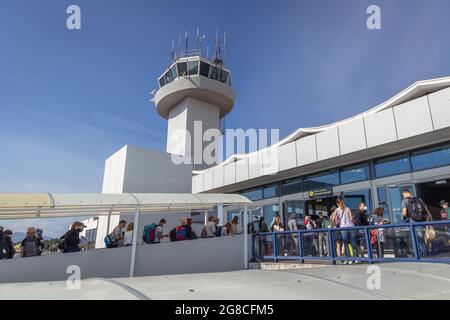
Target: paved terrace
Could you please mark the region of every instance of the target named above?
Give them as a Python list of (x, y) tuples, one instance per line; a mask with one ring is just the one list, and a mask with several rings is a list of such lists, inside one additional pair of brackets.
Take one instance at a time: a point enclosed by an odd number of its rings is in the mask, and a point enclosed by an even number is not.
[(88, 279), (82, 281), (80, 290), (68, 290), (64, 281), (58, 282), (9, 284), (0, 285), (0, 300), (13, 299), (149, 299), (187, 300), (208, 299), (218, 300), (237, 299), (275, 300), (306, 299), (346, 299), (379, 300), (402, 299), (450, 299), (450, 265), (443, 264), (411, 263), (388, 263), (378, 265), (381, 269), (381, 288), (377, 290), (369, 290), (366, 285), (369, 274), (367, 274), (367, 264), (352, 265), (324, 266), (313, 268), (282, 270), (248, 270), (218, 273), (193, 274), (131, 278), (105, 279)]

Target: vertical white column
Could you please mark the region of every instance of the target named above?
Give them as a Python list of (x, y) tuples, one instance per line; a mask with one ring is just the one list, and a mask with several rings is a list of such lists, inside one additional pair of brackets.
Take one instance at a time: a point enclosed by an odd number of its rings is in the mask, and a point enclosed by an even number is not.
[(208, 211), (205, 211), (204, 214), (204, 224), (206, 227), (208, 220)]
[(244, 228), (244, 260), (245, 258), (244, 264), (244, 268), (247, 269), (248, 269), (249, 256), (248, 249), (248, 232), (247, 228), (248, 220), (248, 208), (246, 204), (244, 207), (244, 211), (243, 215), (244, 215), (243, 219), (244, 223), (243, 230)]
[(135, 212), (134, 219), (134, 227), (132, 243), (132, 250), (131, 254), (130, 263), (129, 277), (134, 277), (134, 273), (136, 257), (137, 241), (138, 234), (139, 228), (139, 223), (140, 209), (141, 208), (137, 207)]

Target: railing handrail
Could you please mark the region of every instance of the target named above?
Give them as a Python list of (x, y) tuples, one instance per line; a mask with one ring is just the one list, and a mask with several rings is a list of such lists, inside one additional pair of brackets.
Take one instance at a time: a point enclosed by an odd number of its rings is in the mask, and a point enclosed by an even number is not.
[[(256, 239), (266, 236), (273, 236), (273, 255), (269, 256), (265, 255), (261, 257), (272, 259), (276, 262), (279, 260), (299, 260), (303, 263), (306, 260), (311, 260), (330, 261), (334, 264), (338, 261), (358, 261), (370, 263), (392, 261), (438, 262), (445, 263), (450, 263), (450, 258), (437, 258), (422, 256), (423, 251), (420, 247), (416, 228), (419, 227), (450, 225), (450, 220), (438, 220), (440, 221), (406, 222), (394, 224), (388, 224), (335, 228), (317, 229), (290, 231), (276, 231), (252, 234), (252, 249), (254, 258), (258, 258), (255, 253), (256, 251)], [(373, 252), (374, 246), (371, 241), (371, 230), (388, 229), (393, 229), (396, 228), (407, 228), (410, 235), (410, 240), (412, 244), (412, 248), (408, 248), (408, 253), (413, 253), (413, 257), (378, 257), (380, 256), (373, 257)], [(364, 232), (365, 241), (365, 245), (367, 252), (367, 258), (364, 254), (361, 258), (358, 255), (351, 257), (336, 256), (335, 249), (335, 241), (333, 234), (347, 230), (348, 231), (359, 230)], [(304, 244), (306, 240), (302, 235), (310, 236), (319, 233), (326, 233), (327, 237), (326, 242), (328, 246), (327, 253), (325, 256), (304, 255)], [(298, 247), (298, 255), (287, 256), (278, 254), (278, 249), (279, 235), (299, 235), (295, 237)], [(380, 241), (377, 237), (377, 243)]]
[(313, 229), (305, 229), (294, 231), (275, 231), (254, 233), (252, 234), (263, 235), (281, 234), (304, 233), (314, 233), (326, 232), (329, 230), (358, 230), (371, 229), (394, 228), (408, 227), (412, 225), (416, 226), (443, 225), (450, 224), (450, 220), (440, 220), (438, 221), (414, 222), (408, 222), (393, 224), (371, 225), (364, 226), (342, 227), (337, 228), (329, 227), (331, 228)]

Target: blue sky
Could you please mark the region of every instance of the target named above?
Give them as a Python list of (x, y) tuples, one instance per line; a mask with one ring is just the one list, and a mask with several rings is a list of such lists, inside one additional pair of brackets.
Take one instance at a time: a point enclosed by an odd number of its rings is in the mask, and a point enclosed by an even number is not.
[[(126, 144), (165, 150), (166, 122), (157, 115), (148, 93), (157, 86), (156, 79), (168, 63), (171, 41), (187, 30), (193, 38), (197, 26), (212, 39), (216, 29), (230, 33), (226, 64), (233, 71), (233, 84), (238, 96), (235, 108), (226, 121), (227, 128), (280, 128), (281, 138), (298, 128), (326, 124), (361, 112), (385, 100), (418, 80), (447, 76), (450, 72), (449, 0), (411, 1), (352, 0), (326, 1), (280, 0), (276, 1), (156, 0), (72, 0), (0, 1), (0, 192), (39, 192), (101, 192), (104, 159)], [(66, 27), (66, 8), (71, 4), (80, 5), (82, 12), (82, 31), (69, 31)], [(382, 30), (369, 31), (366, 26), (366, 9), (371, 4), (380, 5), (382, 15)]]

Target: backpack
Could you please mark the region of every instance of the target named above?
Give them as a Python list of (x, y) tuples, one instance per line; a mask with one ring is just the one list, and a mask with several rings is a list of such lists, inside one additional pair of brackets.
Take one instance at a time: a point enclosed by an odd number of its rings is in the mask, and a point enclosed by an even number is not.
[(177, 240), (176, 237), (176, 228), (172, 229), (169, 233), (169, 237), (171, 242), (173, 242)]
[(410, 218), (415, 221), (418, 222), (426, 221), (427, 219), (427, 211), (426, 206), (420, 198), (414, 197), (410, 199), (409, 199), (407, 207)]
[(369, 225), (368, 219), (366, 214), (363, 212), (358, 211), (356, 214), (356, 226), (365, 226)]
[(108, 234), (104, 239), (105, 244), (106, 248), (113, 248), (117, 247), (117, 242), (113, 234)]
[(176, 240), (179, 241), (187, 240), (187, 227), (183, 225), (184, 226), (178, 226), (176, 229)]
[(60, 237), (58, 244), (58, 248), (62, 251), (64, 251), (67, 247), (66, 243), (66, 239), (67, 233), (65, 234), (64, 235)]
[(0, 260), (8, 258), (10, 253), (10, 247), (6, 239), (5, 238), (1, 238), (3, 239), (0, 239)]
[(38, 256), (39, 252), (39, 244), (37, 239), (33, 237), (29, 237), (24, 240), (23, 249), (23, 256), (25, 257), (29, 257)]
[(156, 228), (157, 228), (156, 224), (153, 223), (144, 227), (143, 235), (143, 239), (144, 243), (149, 244), (155, 243), (156, 233)]

